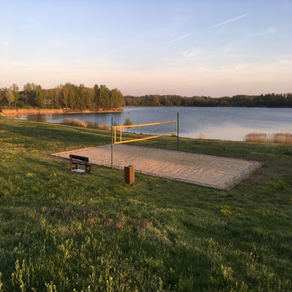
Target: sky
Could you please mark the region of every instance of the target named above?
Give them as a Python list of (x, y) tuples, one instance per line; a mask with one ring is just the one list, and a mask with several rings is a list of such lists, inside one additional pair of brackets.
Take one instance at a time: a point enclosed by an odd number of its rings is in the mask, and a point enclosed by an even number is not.
[(38, 84), (47, 89), (69, 82), (77, 85), (82, 84), (89, 87), (104, 84), (110, 89), (117, 88), (125, 95), (168, 94), (175, 94), (183, 96), (203, 96), (220, 97), (242, 94), (292, 93), (292, 0), (127, 0), (0, 0), (0, 88), (8, 87), (15, 83), (21, 90), (27, 82)]

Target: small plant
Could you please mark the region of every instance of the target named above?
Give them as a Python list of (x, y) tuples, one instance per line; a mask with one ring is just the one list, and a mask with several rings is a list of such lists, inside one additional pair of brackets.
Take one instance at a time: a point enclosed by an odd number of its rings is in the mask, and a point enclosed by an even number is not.
[(283, 190), (289, 185), (286, 182), (280, 179), (276, 180), (273, 180), (266, 183), (267, 185), (272, 187), (278, 190)]
[(127, 130), (132, 127), (129, 126), (133, 125), (133, 124), (130, 118), (127, 118), (124, 123), (124, 126), (127, 126), (126, 130)]
[(133, 125), (133, 124), (130, 118), (127, 118), (124, 123), (124, 126), (128, 126)]
[(199, 134), (199, 139), (206, 139), (206, 136), (204, 134), (200, 133)]

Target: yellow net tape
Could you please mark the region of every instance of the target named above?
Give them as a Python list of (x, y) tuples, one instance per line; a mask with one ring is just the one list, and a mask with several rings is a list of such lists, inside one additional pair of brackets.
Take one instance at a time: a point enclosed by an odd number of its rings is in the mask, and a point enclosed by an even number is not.
[(145, 140), (157, 138), (157, 137), (171, 135), (176, 134), (176, 130), (175, 132), (165, 133), (158, 135), (152, 135), (147, 137), (135, 139), (128, 140), (122, 141), (118, 141), (116, 140), (117, 134), (117, 129), (128, 128), (139, 127), (148, 126), (161, 125), (159, 124), (175, 123), (176, 127), (177, 125), (177, 121), (175, 120), (171, 120), (173, 121), (160, 122), (154, 123), (140, 124), (132, 125), (118, 126), (114, 126), (114, 144), (120, 144), (133, 142)]

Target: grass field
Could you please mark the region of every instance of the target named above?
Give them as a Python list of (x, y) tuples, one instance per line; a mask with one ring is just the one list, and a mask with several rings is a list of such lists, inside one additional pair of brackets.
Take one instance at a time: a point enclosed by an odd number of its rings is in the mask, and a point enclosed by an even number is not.
[[(56, 152), (110, 143), (110, 131), (21, 121), (10, 118), (0, 117), (0, 248), (0, 291), (292, 291), (292, 146), (285, 144), (234, 142), (186, 139), (180, 139), (180, 150), (229, 157), (264, 161), (264, 165), (249, 178), (228, 192), (140, 174), (136, 174), (134, 185), (124, 184), (124, 172), (94, 165), (92, 174), (78, 174), (69, 172), (69, 161), (49, 155)], [(176, 139), (169, 137), (136, 144), (145, 146), (172, 149), (176, 149)]]

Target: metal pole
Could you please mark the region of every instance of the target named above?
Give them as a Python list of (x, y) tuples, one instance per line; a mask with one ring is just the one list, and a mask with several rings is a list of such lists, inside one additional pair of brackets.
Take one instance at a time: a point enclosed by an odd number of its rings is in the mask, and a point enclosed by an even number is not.
[(113, 148), (114, 144), (113, 137), (113, 117), (111, 117), (111, 167), (113, 170)]
[(177, 150), (179, 150), (179, 113), (177, 113)]
[[(120, 130), (120, 140), (122, 143), (122, 127)], [(122, 125), (122, 111), (121, 113), (121, 127)]]

